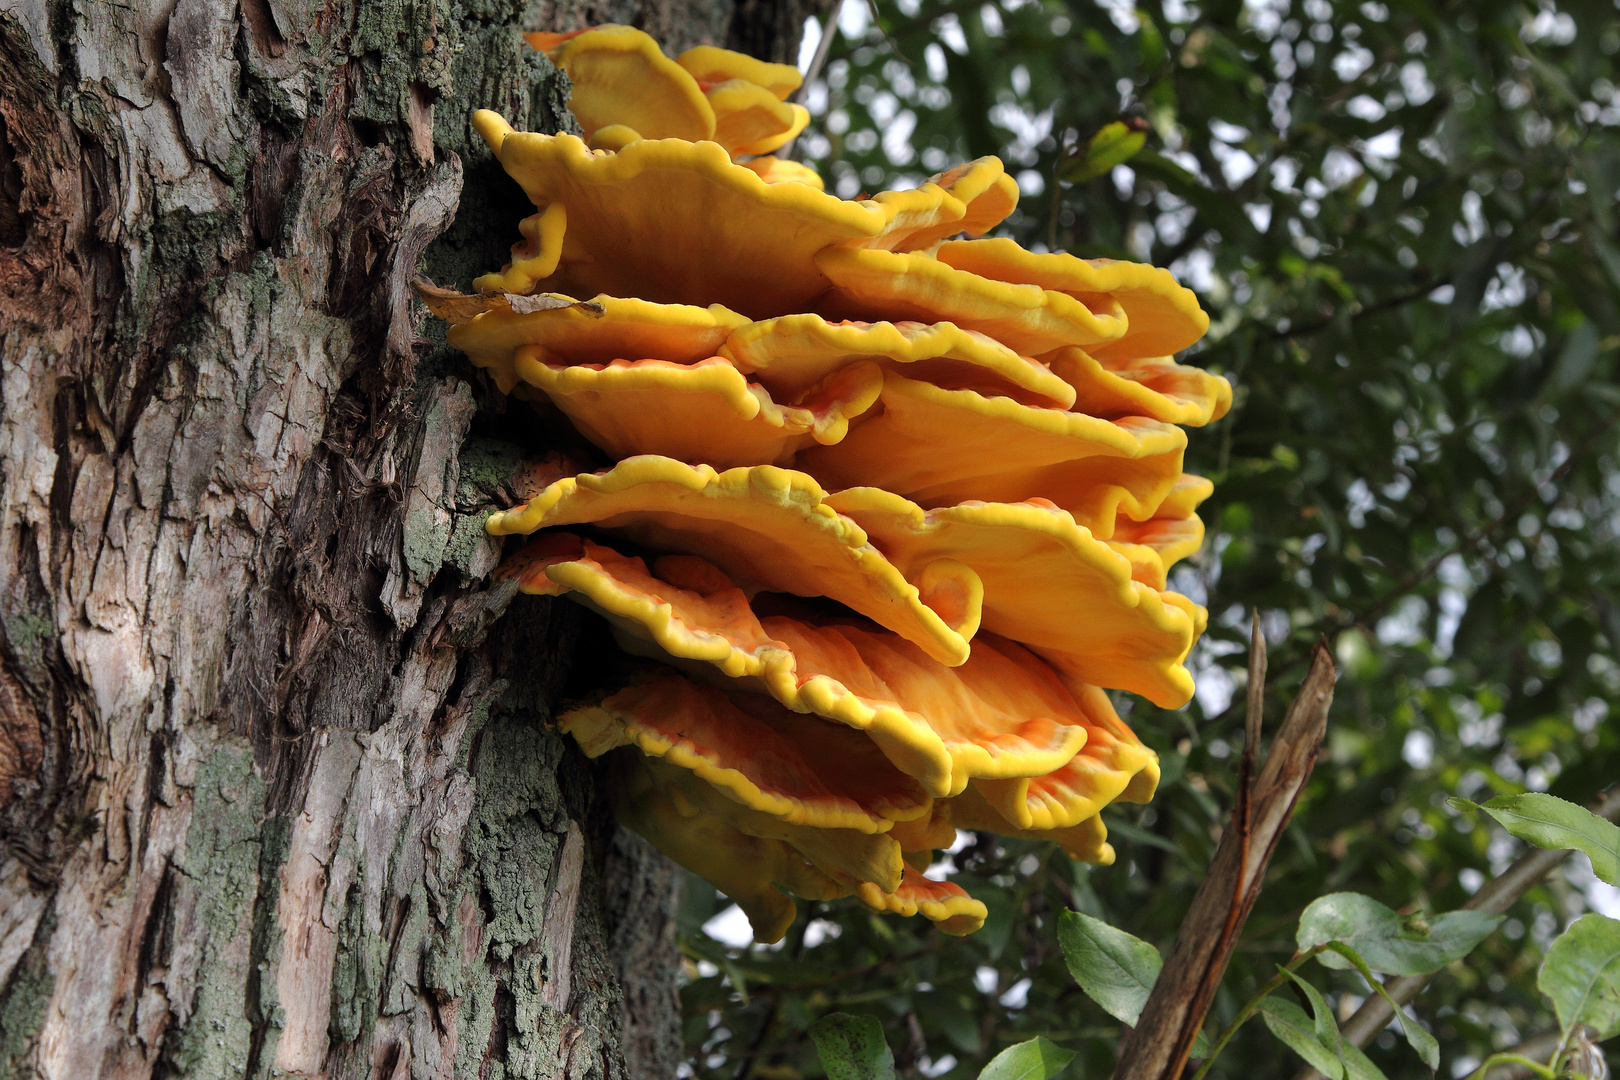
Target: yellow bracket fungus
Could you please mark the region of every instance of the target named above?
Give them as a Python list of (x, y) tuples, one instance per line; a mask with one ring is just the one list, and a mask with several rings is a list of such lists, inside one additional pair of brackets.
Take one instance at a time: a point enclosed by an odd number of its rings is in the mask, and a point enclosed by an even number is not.
[(1085, 746), (1062, 767), (1040, 776), (1005, 779), (984, 778), (974, 782), (986, 802), (1019, 830), (1044, 831), (1069, 828), (1093, 817), (1115, 800), (1143, 803), (1150, 801), (1160, 777), (1157, 758), (1119, 718), (1106, 694), (1094, 686), (1078, 686), (1076, 695), (1087, 714), (1089, 738)]
[(599, 128), (623, 124), (649, 139), (705, 140), (714, 137), (715, 115), (697, 82), (683, 67), (666, 57), (654, 39), (633, 27), (609, 24), (570, 34), (528, 34), (526, 39), (568, 74), (572, 88), (568, 102), (588, 141)]
[(1196, 513), (1196, 506), (1213, 492), (1213, 484), (1205, 478), (1183, 474), (1161, 504), (1155, 516), (1140, 522), (1122, 518), (1116, 522), (1110, 546), (1131, 561), (1133, 579), (1157, 589), (1165, 589), (1169, 568), (1177, 562), (1198, 552), (1202, 546), (1205, 532), (1203, 523)]
[(828, 321), (816, 314), (802, 313), (741, 325), (730, 335), (718, 353), (774, 391), (792, 397), (853, 360), (870, 359), (882, 365), (904, 365), (907, 376), (942, 388), (974, 390), (982, 394), (1009, 396), (1030, 404), (1069, 407), (1075, 400), (1075, 387), (1045, 364), (1020, 355), (986, 335), (962, 329), (950, 323)]
[(675, 58), (675, 62), (696, 79), (700, 86), (710, 86), (734, 80), (742, 80), (761, 86), (779, 100), (784, 100), (802, 85), (802, 75), (794, 65), (762, 61), (741, 53), (712, 46), (700, 45), (688, 49)]
[(1130, 561), (1080, 527), (1066, 511), (1033, 503), (968, 503), (926, 511), (890, 492), (870, 487), (845, 489), (826, 498), (829, 506), (858, 524), (901, 572), (947, 559), (973, 569), (984, 587), (981, 621), (985, 630), (1020, 641), (1085, 683), (1128, 690), (1167, 708), (1179, 708), (1193, 695), (1192, 678), (1182, 665), (1205, 618), (1202, 609), (1174, 593), (1163, 593), (1132, 579)]
[[(465, 352), (475, 365), (489, 370), (504, 393), (517, 383), (516, 354), (519, 349), (538, 348), (546, 358), (568, 363), (605, 364), (624, 357), (690, 363), (714, 356), (733, 331), (749, 320), (718, 304), (707, 307), (651, 303), (637, 299), (599, 295), (586, 303), (558, 294), (512, 297), (499, 294), (456, 312), (437, 309), (452, 324), (448, 332), (448, 344)], [(483, 308), (468, 315), (473, 306)]]
[[(570, 596), (611, 619), (621, 643), (632, 653), (707, 663), (737, 685), (762, 689), (794, 712), (809, 712), (864, 732), (895, 767), (936, 797), (959, 796), (971, 781), (1040, 777), (1061, 769), (1093, 741), (1106, 748), (1129, 735), (1106, 700), (1072, 693), (1045, 663), (1014, 642), (980, 634), (966, 664), (948, 669), (893, 633), (843, 622), (812, 624), (783, 616), (756, 617), (743, 594), (715, 566), (695, 557), (663, 557), (651, 574), (641, 561), (565, 534), (548, 534), (528, 546), (504, 568), (527, 592)], [(1089, 787), (1071, 783), (1072, 797), (1102, 804), (1131, 785), (1142, 763), (1126, 757), (1103, 760), (1094, 752)], [(1110, 777), (1102, 767), (1110, 761), (1126, 771)]]
[(936, 814), (941, 814), (955, 828), (966, 830), (980, 830), (1006, 836), (1056, 842), (1072, 859), (1108, 866), (1114, 863), (1117, 854), (1107, 840), (1107, 829), (1100, 815), (1091, 817), (1066, 828), (1048, 830), (1022, 829), (1008, 821), (987, 801), (976, 786), (954, 799), (935, 803)]
[(997, 281), (952, 267), (924, 251), (903, 251), (841, 245), (824, 247), (815, 257), (816, 264), (835, 287), (821, 303), (822, 309), (844, 317), (913, 319), (928, 322), (948, 322), (989, 335), (1022, 354), (1035, 355), (1070, 345), (1097, 348), (1126, 334), (1128, 323), (1123, 309), (1116, 298), (1105, 295), (1091, 299), (1095, 308), (1070, 295), (1034, 285)]
[(895, 822), (927, 815), (932, 801), (914, 780), (894, 768), (865, 736), (817, 717), (798, 715), (758, 695), (732, 695), (676, 677), (660, 677), (631, 686), (595, 704), (570, 711), (559, 726), (573, 735), (589, 758), (632, 744), (648, 755), (689, 771), (737, 803), (790, 824), (874, 834), (888, 831)]
[[(816, 263), (817, 251), (848, 241), (898, 248), (920, 235), (961, 230), (965, 219), (989, 219), (979, 204), (996, 202), (1000, 181), (1012, 182), (997, 159), (980, 159), (949, 188), (930, 182), (910, 191), (886, 192), (865, 202), (847, 202), (803, 184), (767, 184), (757, 173), (734, 163), (718, 143), (646, 138), (614, 152), (593, 151), (576, 136), (515, 132), (498, 114), (480, 109), (472, 122), (500, 161), (537, 207), (566, 206), (567, 223), (553, 288), (563, 291), (633, 296), (662, 302), (708, 304), (725, 297), (751, 316), (766, 317), (807, 310), (829, 285)], [(703, 228), (691, 227), (690, 207), (705, 207)]]
[(887, 371), (878, 408), (836, 445), (817, 447), (800, 454), (798, 465), (831, 489), (873, 485), (931, 506), (977, 499), (1013, 503), (1041, 496), (1065, 509), (1100, 538), (1110, 537), (1120, 512), (1137, 519), (1150, 518), (1181, 474), (1186, 435), (1173, 425), (1136, 417), (1110, 421), (1066, 410), (1030, 407), (1008, 397), (987, 397), (974, 391), (947, 389)]
[(797, 915), (789, 893), (809, 899), (828, 900), (849, 894), (846, 888), (809, 864), (806, 858), (781, 840), (753, 837), (717, 817), (699, 812), (692, 806), (680, 806), (643, 771), (626, 762), (614, 771), (611, 789), (617, 818), (679, 863), (698, 874), (738, 904), (750, 920), (756, 940), (765, 943), (779, 941)]
[(501, 272), (484, 275), (475, 280), (474, 287), (484, 293), (504, 292), (521, 294), (532, 292), (537, 284), (554, 273), (557, 269), (566, 230), (566, 207), (557, 203), (519, 222), (519, 230), (524, 239), (511, 248), (511, 261)]
[(980, 929), (988, 915), (988, 910), (982, 902), (972, 898), (960, 886), (948, 881), (933, 881), (909, 866), (905, 868), (900, 886), (892, 893), (884, 893), (871, 883), (863, 882), (855, 892), (860, 901), (874, 910), (908, 916), (920, 914), (936, 924), (942, 932), (961, 937)]
[(1224, 417), (1232, 402), (1231, 386), (1225, 378), (1194, 367), (1177, 364), (1167, 357), (1099, 360), (1076, 346), (1048, 352), (1040, 358), (1052, 372), (1071, 386), (1076, 395), (1071, 407), (1094, 416), (1110, 418), (1138, 416), (1191, 427), (1201, 426)]
[[(448, 340), (515, 397), (546, 397), (615, 465), (597, 472), (552, 458), (512, 484), (528, 502), (488, 517), (492, 535), (537, 534), (498, 569), (528, 593), (570, 598), (604, 616), (626, 652), (661, 663), (563, 715), (559, 725), (604, 766), (618, 819), (733, 898), (763, 941), (779, 940), (795, 914), (792, 899), (855, 897), (875, 911), (922, 915), (950, 934), (978, 929), (987, 909), (958, 886), (923, 874), (960, 828), (1055, 841), (1072, 857), (1108, 866), (1116, 858), (1100, 813), (1114, 802), (1147, 802), (1159, 782), (1158, 758), (1119, 718), (1104, 686), (1179, 708), (1194, 689), (1184, 663), (1208, 613), (1167, 587), (1171, 568), (1204, 544), (1197, 509), (1213, 485), (1182, 470), (1187, 428), (1218, 421), (1233, 403), (1226, 379), (1173, 360), (1209, 327), (1194, 295), (1157, 267), (1026, 251), (1009, 238), (980, 239), (1018, 206), (1018, 186), (994, 157), (963, 163), (913, 188), (854, 201), (830, 196), (813, 168), (772, 155), (806, 129), (809, 112), (787, 100), (802, 81), (796, 69), (701, 45), (670, 61), (646, 34), (623, 25), (528, 37), (569, 74), (584, 138), (516, 132), (494, 112), (475, 113), (473, 125), (535, 205), (503, 270), (477, 279), (478, 297), (417, 285), (424, 302), (452, 324)], [(566, 526), (639, 544), (650, 561), (625, 555)]]
[(1115, 260), (1084, 260), (1066, 253), (1037, 253), (1027, 251), (1009, 238), (943, 242), (934, 254), (940, 262), (966, 272), (998, 281), (1027, 285), (1065, 294), (1089, 306), (1111, 300), (1122, 308), (1128, 326), (1124, 334), (1098, 346), (1093, 353), (1100, 357), (1168, 356), (1194, 343), (1208, 330), (1209, 320), (1193, 293), (1175, 281), (1166, 269)]
[(648, 455), (627, 459), (608, 471), (561, 479), (521, 507), (492, 514), (485, 526), (493, 535), (528, 534), (549, 526), (592, 523), (616, 530), (649, 547), (703, 555), (725, 565), (745, 587), (835, 599), (906, 638), (943, 663), (957, 666), (966, 660), (979, 620), (979, 584), (973, 572), (957, 561), (914, 562), (914, 577), (903, 577), (854, 522), (831, 509), (820, 486), (804, 474), (767, 465), (718, 471), (706, 465), (691, 466), (668, 458)]
[(589, 440), (617, 458), (654, 454), (723, 469), (762, 463), (786, 465), (805, 446), (837, 442), (846, 435), (851, 417), (859, 416), (877, 400), (882, 384), (882, 373), (871, 363), (859, 362), (837, 370), (799, 396), (794, 405), (778, 405), (764, 388), (749, 382), (736, 368), (718, 356), (688, 365), (659, 360), (615, 360), (608, 364), (547, 364), (540, 346), (527, 346), (516, 351), (515, 372), (521, 380), (544, 391)]
[(715, 816), (750, 836), (785, 841), (822, 873), (848, 888), (861, 881), (873, 883), (887, 893), (900, 885), (905, 856), (897, 840), (887, 834), (796, 824), (748, 806), (687, 770), (660, 759), (642, 756), (634, 751), (620, 751), (636, 755), (639, 765), (682, 810)]
[(715, 117), (714, 140), (733, 155), (765, 154), (779, 148), (797, 136), (809, 124), (809, 114), (805, 107), (782, 102), (769, 89), (742, 79), (731, 79), (707, 89), (706, 96)]
[(819, 191), (825, 191), (825, 185), (820, 175), (811, 167), (798, 162), (766, 155), (756, 157), (740, 164), (757, 175), (768, 184), (785, 183), (798, 183), (807, 185)]

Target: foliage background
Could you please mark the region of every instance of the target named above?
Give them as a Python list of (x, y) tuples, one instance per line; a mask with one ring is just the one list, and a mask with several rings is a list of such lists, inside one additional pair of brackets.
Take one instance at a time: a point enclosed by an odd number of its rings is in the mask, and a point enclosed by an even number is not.
[[(688, 1075), (768, 1078), (822, 1075), (806, 1027), (834, 1009), (880, 1016), (904, 1075), (970, 1077), (1001, 1047), (1041, 1033), (1082, 1052), (1068, 1075), (1107, 1076), (1119, 1027), (1073, 987), (1055, 943), (1055, 915), (1068, 905), (1167, 948), (1217, 839), (1240, 752), (1246, 610), (1259, 607), (1272, 652), (1272, 724), (1300, 679), (1311, 642), (1326, 634), (1343, 668), (1327, 746), (1211, 1015), (1220, 1026), (1292, 950), (1293, 924), (1308, 901), (1331, 890), (1359, 890), (1401, 910), (1450, 911), (1519, 852), (1511, 837), (1447, 809), (1443, 798), (1544, 789), (1582, 803), (1619, 775), (1620, 468), (1617, 453), (1620, 251), (1614, 214), (1620, 187), (1619, 15), (1611, 2), (1337, 2), (1096, 3), (1085, 0), (844, 0), (828, 62), (806, 96), (816, 120), (797, 148), (844, 197), (912, 183), (965, 157), (1000, 154), (1025, 194), (1005, 232), (1030, 245), (1169, 265), (1198, 292), (1214, 323), (1195, 358), (1234, 380), (1237, 402), (1227, 419), (1193, 436), (1188, 468), (1216, 479), (1205, 552), (1179, 570), (1176, 586), (1210, 606), (1211, 629), (1195, 656), (1200, 694), (1181, 712), (1122, 701), (1134, 726), (1162, 755), (1166, 778), (1153, 805), (1107, 814), (1119, 862), (1107, 869), (1072, 863), (1050, 846), (963, 835), (950, 863), (993, 913), (985, 930), (962, 941), (846, 904), (812, 905), (779, 949), (726, 946), (741, 920), (700, 879), (690, 878), (684, 914)], [(1443, 1044), (1442, 1075), (1461, 1076), (1484, 1056), (1554, 1027), (1533, 983), (1543, 949), (1566, 924), (1590, 908), (1620, 915), (1620, 901), (1580, 860), (1517, 904), (1503, 930), (1435, 980), (1416, 1008)], [(1291, 1076), (1300, 1064), (1255, 1023), (1241, 1034), (1212, 1075)], [(1135, 158), (1087, 180), (1085, 154), (1092, 133), (1121, 118), (1147, 136)], [(1388, 1031), (1368, 1051), (1392, 1079), (1428, 1072)], [(1347, 1016), (1364, 991), (1357, 977), (1317, 970), (1311, 976)]]

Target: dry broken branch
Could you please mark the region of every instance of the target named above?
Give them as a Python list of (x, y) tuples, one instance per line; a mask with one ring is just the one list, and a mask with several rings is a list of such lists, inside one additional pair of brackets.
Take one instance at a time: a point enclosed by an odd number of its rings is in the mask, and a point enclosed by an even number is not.
[(1257, 757), (1265, 665), (1264, 642), (1257, 625), (1252, 629), (1249, 695), (1244, 763), (1232, 826), (1226, 831), (1138, 1023), (1123, 1041), (1113, 1080), (1178, 1080), (1243, 926), (1259, 894), (1265, 870), (1313, 767), (1324, 736), (1336, 671), (1325, 641), (1317, 644), (1306, 679), (1270, 749), (1257, 780), (1253, 778), (1251, 762)]

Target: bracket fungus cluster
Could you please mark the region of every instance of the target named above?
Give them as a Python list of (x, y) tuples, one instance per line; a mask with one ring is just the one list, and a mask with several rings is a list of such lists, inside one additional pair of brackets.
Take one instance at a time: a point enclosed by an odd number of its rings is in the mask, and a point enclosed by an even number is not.
[(423, 292), (452, 325), (448, 338), (506, 392), (554, 403), (611, 464), (558, 479), (525, 503), (489, 517), (490, 533), (534, 536), (501, 567), (526, 592), (571, 598), (605, 617), (625, 651), (649, 661), (635, 679), (561, 716), (586, 755), (608, 758), (619, 819), (739, 903), (761, 941), (778, 940), (795, 916), (792, 899), (854, 896), (876, 910), (923, 915), (951, 934), (976, 930), (987, 910), (956, 884), (923, 874), (960, 828), (1055, 840), (1075, 859), (1113, 861), (1099, 812), (1113, 801), (1146, 802), (1158, 782), (1157, 758), (1118, 717), (1106, 688), (1177, 708), (1194, 689), (1184, 662), (1206, 619), (1202, 608), (1167, 588), (1167, 569), (1202, 543), (1196, 508), (1212, 486), (1181, 471), (1186, 427), (1220, 418), (1232, 399), (1225, 379), (1172, 360), (1208, 327), (1194, 296), (1157, 267), (1025, 251), (1009, 239), (978, 239), (1015, 208), (1018, 189), (996, 158), (977, 159), (910, 189), (852, 202), (830, 196), (809, 168), (769, 156), (805, 127), (794, 69), (703, 46), (669, 60), (643, 32), (614, 26), (529, 38), (570, 75), (583, 137), (516, 132), (492, 112), (477, 113), (474, 126), (536, 206), (507, 267), (478, 281), (479, 297)]

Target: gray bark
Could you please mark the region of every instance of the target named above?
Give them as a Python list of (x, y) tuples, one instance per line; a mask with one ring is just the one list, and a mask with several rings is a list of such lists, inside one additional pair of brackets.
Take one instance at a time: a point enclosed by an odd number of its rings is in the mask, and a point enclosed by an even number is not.
[(501, 263), (526, 205), (466, 125), (474, 107), (496, 108), (523, 129), (564, 126), (565, 83), (517, 34), (608, 21), (637, 23), (675, 49), (736, 40), (771, 58), (791, 58), (804, 8), (723, 0), (640, 0), (306, 5), (298, 0), (4, 0), (0, 8), (0, 1076), (654, 1077), (671, 1075), (679, 1049), (673, 981), (673, 868), (635, 839), (617, 836), (586, 762), (545, 725), (556, 702), (590, 680), (608, 639), (572, 608), (490, 585), (498, 547), (481, 533), (482, 509), (522, 496), (521, 463), (555, 438), (436, 341), (407, 290), (417, 272), (457, 287)]

